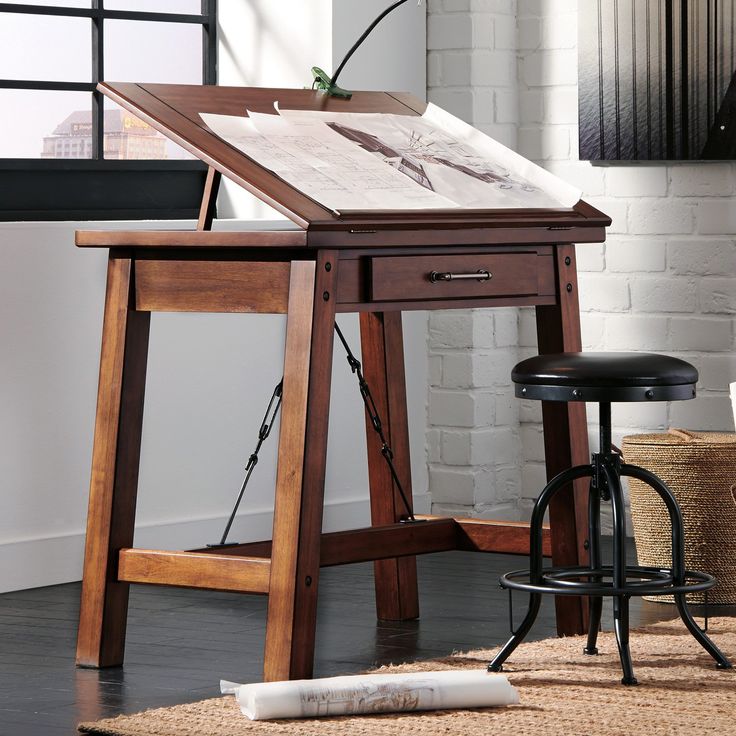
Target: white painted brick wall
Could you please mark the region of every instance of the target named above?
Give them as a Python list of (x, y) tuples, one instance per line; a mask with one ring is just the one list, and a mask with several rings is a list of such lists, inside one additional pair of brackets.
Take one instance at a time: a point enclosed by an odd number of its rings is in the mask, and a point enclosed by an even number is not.
[[(578, 246), (583, 349), (661, 351), (692, 361), (701, 372), (697, 400), (672, 404), (616, 405), (613, 410), (614, 440), (619, 444), (623, 435), (682, 426), (692, 429), (733, 430), (726, 384), (736, 380), (736, 242), (736, 167), (733, 163), (621, 164), (597, 166), (577, 161), (577, 0), (433, 0), (429, 5), (428, 97), (582, 189), (587, 200), (613, 218), (607, 243)], [(428, 444), (435, 505), (438, 512), (526, 519), (544, 478), (540, 404), (514, 399), (508, 373), (513, 362), (536, 352), (536, 331), (533, 309), (439, 313), (430, 316), (430, 422)], [(592, 447), (597, 443), (596, 406), (588, 409)]]
[[(608, 242), (608, 249), (601, 245), (601, 257), (607, 272), (635, 273), (654, 272), (664, 272), (666, 267), (666, 251), (667, 243), (663, 240), (646, 239), (634, 240), (621, 238), (617, 239), (611, 238)], [(581, 253), (588, 248), (580, 248)]]
[[(518, 357), (519, 334), (517, 310), (462, 310), (430, 313), (429, 328), (430, 368), (428, 450), (430, 466), (430, 484), (435, 512), (519, 519), (518, 490), (521, 486), (521, 444), (519, 436), (519, 407), (511, 394), (510, 372)], [(516, 148), (520, 106), (517, 79), (517, 41), (516, 0), (435, 0), (429, 4), (428, 43), (428, 98), (468, 121), (505, 144)]]

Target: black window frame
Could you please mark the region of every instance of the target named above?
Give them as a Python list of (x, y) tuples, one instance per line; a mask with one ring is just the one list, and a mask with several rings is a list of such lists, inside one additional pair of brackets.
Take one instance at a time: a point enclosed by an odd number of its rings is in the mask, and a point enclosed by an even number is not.
[(91, 20), (92, 73), (90, 82), (61, 82), (0, 79), (0, 89), (80, 91), (92, 93), (92, 137), (93, 159), (22, 159), (0, 158), (0, 221), (182, 219), (197, 218), (207, 167), (202, 162), (190, 160), (108, 160), (103, 158), (103, 139), (104, 97), (96, 88), (99, 81), (104, 81), (104, 32), (106, 20), (128, 20), (198, 24), (202, 26), (202, 84), (217, 84), (217, 0), (201, 0), (201, 14), (172, 13), (110, 9), (104, 8), (104, 0), (90, 0), (90, 8), (0, 3), (0, 13), (7, 13), (86, 18)]

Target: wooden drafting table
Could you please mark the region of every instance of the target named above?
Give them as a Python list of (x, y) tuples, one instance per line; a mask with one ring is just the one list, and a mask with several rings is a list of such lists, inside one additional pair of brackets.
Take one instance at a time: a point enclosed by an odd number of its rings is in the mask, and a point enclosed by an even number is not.
[[(129, 583), (146, 583), (265, 594), (268, 598), (264, 680), (303, 678), (312, 676), (319, 567), (374, 560), (378, 618), (399, 620), (418, 617), (415, 554), (458, 549), (523, 554), (528, 552), (528, 524), (427, 516), (422, 524), (400, 524), (402, 509), (373, 431), (367, 433), (372, 527), (352, 531), (321, 534), (334, 318), (338, 312), (359, 312), (364, 371), (384, 420), (404, 487), (411, 489), (401, 317), (402, 310), (535, 306), (540, 353), (581, 350), (574, 243), (603, 242), (609, 218), (582, 201), (571, 209), (426, 212), (367, 212), (336, 216), (210, 132), (197, 115), (203, 112), (243, 115), (245, 109), (270, 113), (277, 99), (282, 108), (422, 114), (424, 104), (405, 94), (357, 92), (350, 101), (326, 97), (313, 91), (102, 83), (102, 91), (207, 163), (210, 167), (196, 231), (79, 231), (77, 246), (110, 248), (77, 656), (80, 666), (103, 667), (123, 664)], [(132, 548), (150, 319), (154, 311), (285, 313), (287, 317), (282, 413), (272, 541), (196, 551), (157, 551)], [(220, 175), (231, 178), (300, 226), (282, 231), (222, 232), (210, 230)], [(559, 402), (543, 405), (547, 475), (589, 460), (584, 404)], [(570, 489), (553, 502), (545, 547), (556, 565), (586, 564), (587, 512), (584, 489)], [(581, 599), (557, 599), (558, 631), (562, 634), (582, 633), (586, 614)], [(487, 269), (493, 279), (431, 282), (431, 271), (471, 273)]]

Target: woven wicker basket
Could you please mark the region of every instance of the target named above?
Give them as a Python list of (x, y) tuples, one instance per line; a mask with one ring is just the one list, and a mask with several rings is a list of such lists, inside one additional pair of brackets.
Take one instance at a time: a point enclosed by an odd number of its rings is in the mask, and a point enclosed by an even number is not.
[[(708, 592), (708, 602), (722, 604), (736, 604), (736, 433), (694, 432), (672, 429), (666, 434), (631, 435), (624, 438), (622, 451), (626, 462), (644, 467), (659, 476), (672, 490), (682, 510), (685, 534), (685, 563), (687, 568), (713, 574), (719, 583)], [(628, 479), (633, 523), (639, 564), (648, 566), (671, 567), (671, 528), (665, 505), (651, 488), (638, 480)], [(689, 594), (688, 600), (695, 603), (704, 602), (704, 593)], [(672, 596), (655, 596), (646, 599), (672, 602)]]

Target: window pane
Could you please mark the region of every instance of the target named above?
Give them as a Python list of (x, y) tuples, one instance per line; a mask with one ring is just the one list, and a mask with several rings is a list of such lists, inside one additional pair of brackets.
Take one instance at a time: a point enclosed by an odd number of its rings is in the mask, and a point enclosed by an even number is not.
[(0, 77), (5, 79), (85, 82), (91, 81), (91, 23), (89, 19), (6, 13), (0, 13)]
[(105, 23), (106, 32), (105, 43), (105, 77), (109, 80), (125, 82), (144, 82), (202, 84), (202, 25), (188, 24), (110, 20)]
[(106, 98), (105, 103), (104, 134), (104, 158), (110, 160), (173, 159), (194, 159), (190, 154), (131, 113)]
[(67, 92), (0, 89), (0, 158), (91, 158), (91, 94), (84, 92)]
[(202, 4), (201, 0), (105, 0), (105, 9), (140, 11), (191, 14), (201, 15), (202, 11)]

